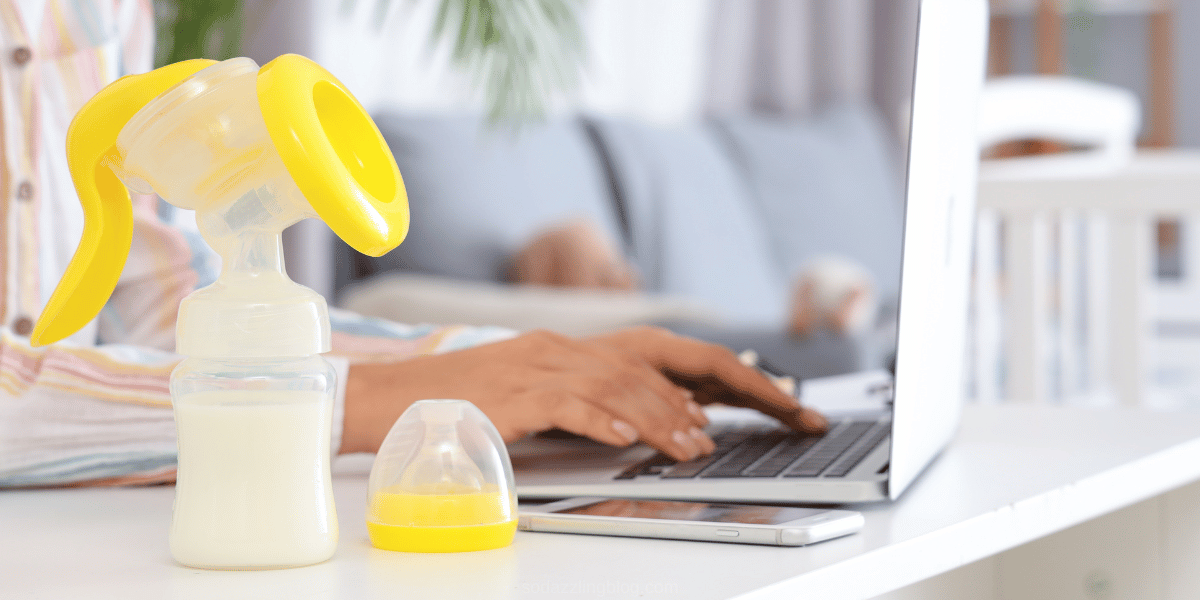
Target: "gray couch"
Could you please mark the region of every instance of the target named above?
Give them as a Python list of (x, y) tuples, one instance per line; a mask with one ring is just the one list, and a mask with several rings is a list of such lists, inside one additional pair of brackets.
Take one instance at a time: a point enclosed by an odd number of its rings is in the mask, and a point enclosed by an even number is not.
[[(410, 236), (398, 249), (381, 258), (363, 257), (339, 242), (335, 286), (340, 289), (384, 273), (416, 273), (462, 280), (501, 282), (507, 259), (540, 229), (573, 218), (589, 218), (622, 248), (639, 270), (648, 292), (688, 300), (718, 316), (721, 327), (690, 322), (687, 331), (738, 346), (821, 346), (834, 365), (817, 369), (821, 375), (885, 363), (897, 293), (902, 225), (902, 157), (889, 133), (869, 108), (842, 105), (800, 122), (756, 116), (725, 117), (682, 127), (660, 127), (621, 118), (587, 117), (553, 120), (516, 130), (491, 130), (473, 116), (381, 114), (376, 119), (404, 175), (412, 211)], [(863, 339), (846, 340), (825, 336), (809, 341), (789, 341), (782, 335), (791, 283), (798, 269), (812, 258), (831, 254), (850, 258), (870, 269), (883, 302), (878, 326)], [(773, 360), (804, 371), (805, 359), (774, 356)]]

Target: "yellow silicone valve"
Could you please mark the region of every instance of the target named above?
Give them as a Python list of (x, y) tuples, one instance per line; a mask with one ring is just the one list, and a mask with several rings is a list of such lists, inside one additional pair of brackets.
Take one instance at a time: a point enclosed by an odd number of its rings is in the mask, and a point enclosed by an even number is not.
[(283, 55), (262, 67), (257, 78), (258, 101), (272, 142), (293, 180), (322, 220), (343, 240), (358, 251), (371, 256), (379, 256), (398, 246), (407, 234), (409, 221), (407, 196), (399, 170), (386, 143), (368, 114), (350, 93), (334, 76), (311, 60), (298, 55)]
[(104, 88), (83, 106), (71, 122), (67, 133), (66, 148), (69, 169), (84, 213), (84, 226), (80, 243), (57, 287), (49, 299), (31, 334), (31, 342), (35, 347), (54, 343), (78, 331), (97, 315), (114, 290), (131, 247), (133, 223), (131, 199), (127, 190), (109, 166), (110, 161), (117, 159), (115, 144), (119, 132), (132, 117), (151, 100), (215, 61), (198, 59), (175, 63), (144, 74), (123, 77)]

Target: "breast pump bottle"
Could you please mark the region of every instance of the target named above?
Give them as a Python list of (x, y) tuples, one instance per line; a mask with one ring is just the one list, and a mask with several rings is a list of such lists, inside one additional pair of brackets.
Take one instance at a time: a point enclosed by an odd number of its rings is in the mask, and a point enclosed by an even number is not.
[(82, 108), (68, 129), (68, 162), (85, 214), (85, 229), (79, 248), (35, 328), (31, 341), (38, 346), (63, 339), (95, 317), (114, 289), (132, 242), (131, 190), (157, 194), (175, 206), (196, 211), (199, 231), (223, 259), (223, 271), (217, 281), (182, 300), (177, 321), (177, 352), (186, 357), (172, 373), (170, 386), (178, 433), (178, 476), (169, 547), (177, 561), (193, 567), (243, 569), (287, 567), (323, 562), (333, 554), (339, 537), (329, 473), (331, 417), (337, 375), (320, 354), (330, 350), (330, 330), (325, 299), (286, 277), (281, 250), (281, 231), (309, 216), (324, 220), (338, 236), (360, 251), (377, 257), (400, 244), (408, 229), (407, 197), (395, 161), (371, 119), (340, 82), (307, 58), (287, 54), (260, 68), (250, 59), (186, 61), (113, 82)]

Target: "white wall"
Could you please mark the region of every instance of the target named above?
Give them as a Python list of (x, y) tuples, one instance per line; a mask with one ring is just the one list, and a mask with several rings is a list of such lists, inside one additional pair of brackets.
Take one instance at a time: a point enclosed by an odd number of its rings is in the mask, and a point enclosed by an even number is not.
[[(433, 0), (391, 0), (380, 28), (375, 0), (357, 0), (349, 12), (343, 8), (348, 2), (324, 0), (257, 1), (248, 4), (247, 55), (262, 63), (284, 52), (297, 52), (313, 58), (345, 83), (369, 110), (392, 106), (408, 110), (463, 110), (481, 107), (481, 95), (467, 75), (451, 67), (449, 45), (430, 43), (437, 2)], [(607, 0), (587, 3), (581, 18), (585, 33), (587, 59), (579, 89), (571, 96), (558, 98), (558, 107), (634, 116), (657, 122), (681, 121), (699, 115), (706, 41), (714, 0)]]

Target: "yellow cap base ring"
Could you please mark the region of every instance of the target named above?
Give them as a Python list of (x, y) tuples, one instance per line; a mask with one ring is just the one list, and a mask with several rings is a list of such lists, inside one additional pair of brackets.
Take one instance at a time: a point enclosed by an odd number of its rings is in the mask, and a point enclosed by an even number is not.
[(512, 543), (517, 526), (517, 520), (500, 523), (468, 526), (418, 527), (389, 525), (368, 521), (367, 525), (372, 544), (377, 548), (392, 551), (426, 553), (468, 552), (495, 549), (505, 547)]

